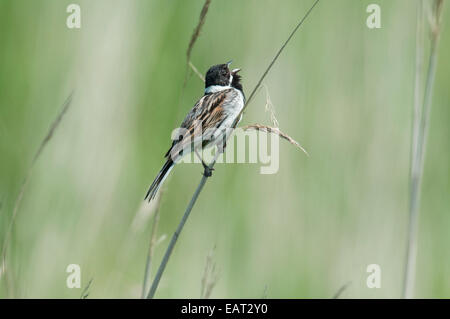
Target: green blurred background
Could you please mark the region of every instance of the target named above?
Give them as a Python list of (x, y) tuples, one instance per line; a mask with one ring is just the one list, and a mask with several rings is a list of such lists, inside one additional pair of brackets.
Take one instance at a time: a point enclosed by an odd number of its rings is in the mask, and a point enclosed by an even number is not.
[[(206, 257), (213, 248), (218, 278), (212, 298), (331, 298), (344, 283), (352, 282), (341, 297), (356, 298), (396, 298), (401, 296), (407, 231), (409, 170), (414, 83), (416, 17), (416, 1), (407, 0), (322, 0), (281, 56), (265, 80), (281, 129), (296, 139), (309, 151), (309, 158), (287, 142), (280, 142), (280, 170), (275, 175), (260, 175), (259, 164), (218, 164), (193, 210), (162, 279), (157, 297), (176, 298), (199, 298)], [(69, 93), (76, 90), (72, 105), (34, 167), (14, 224), (7, 262), (15, 286), (9, 291), (1, 278), (0, 297), (45, 298), (78, 298), (82, 290), (66, 288), (67, 264), (80, 264), (83, 288), (93, 277), (89, 298), (138, 298), (140, 294), (151, 225), (151, 209), (143, 203), (143, 196), (163, 162), (163, 155), (170, 143), (170, 133), (202, 94), (204, 84), (193, 74), (181, 96), (186, 67), (186, 49), (204, 1), (95, 0), (75, 2), (81, 5), (82, 29), (66, 28), (66, 8), (72, 1), (39, 0), (0, 0), (0, 238), (4, 238), (20, 187), (38, 147)], [(447, 2), (443, 15), (443, 25), (425, 165), (419, 226), (416, 297), (450, 297), (450, 129), (448, 123), (450, 116), (450, 7)], [(203, 74), (209, 66), (233, 59), (233, 67), (240, 67), (247, 95), (295, 24), (311, 5), (312, 1), (212, 1), (203, 30), (192, 52), (191, 60)], [(171, 236), (201, 176), (201, 164), (177, 166), (164, 186), (158, 235)], [(248, 109), (241, 124), (259, 123), (270, 124), (268, 115), (264, 110), (265, 94), (263, 89)], [(371, 30), (366, 27), (366, 6), (372, 2), (381, 5), (382, 28)], [(368, 289), (366, 266), (379, 263), (382, 273), (380, 289)], [(168, 244), (168, 238), (156, 247), (152, 275)]]

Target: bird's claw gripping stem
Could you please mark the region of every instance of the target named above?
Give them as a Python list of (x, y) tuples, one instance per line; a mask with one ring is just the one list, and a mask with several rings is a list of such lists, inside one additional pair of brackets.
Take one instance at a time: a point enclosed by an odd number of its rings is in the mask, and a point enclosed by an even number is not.
[(214, 171), (214, 168), (212, 168), (207, 165), (202, 161), (202, 164), (204, 168), (204, 173), (202, 174), (206, 177), (211, 177), (212, 175), (212, 171)]

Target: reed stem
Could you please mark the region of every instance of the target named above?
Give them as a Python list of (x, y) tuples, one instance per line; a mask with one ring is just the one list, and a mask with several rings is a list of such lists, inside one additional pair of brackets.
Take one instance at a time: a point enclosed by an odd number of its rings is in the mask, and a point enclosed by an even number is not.
[[(419, 42), (416, 46), (416, 84), (413, 132), (412, 141), (411, 164), (410, 188), (409, 219), (406, 258), (402, 296), (404, 298), (413, 298), (414, 294), (417, 252), (418, 223), (419, 215), (421, 185), (422, 181), (427, 138), (429, 127), (429, 120), (431, 111), (433, 90), (435, 78), (438, 54), (438, 47), (440, 31), (440, 16), (442, 12), (443, 0), (434, 0), (431, 25), (431, 44), (427, 75), (423, 103), (422, 110), (420, 110), (417, 101), (420, 97), (420, 93), (416, 91), (420, 89), (421, 62), (419, 60), (423, 55)], [(418, 8), (418, 22), (417, 33), (418, 37), (417, 41), (420, 41), (420, 35), (423, 31), (423, 1), (420, 1)]]

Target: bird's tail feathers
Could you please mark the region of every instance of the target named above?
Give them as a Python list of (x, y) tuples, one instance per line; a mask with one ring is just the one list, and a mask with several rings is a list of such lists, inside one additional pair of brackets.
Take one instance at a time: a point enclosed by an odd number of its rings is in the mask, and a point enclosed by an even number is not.
[(174, 162), (169, 158), (164, 165), (160, 171), (151, 185), (145, 197), (145, 201), (148, 197), (149, 203), (155, 197), (158, 191), (162, 185), (172, 169), (174, 165)]

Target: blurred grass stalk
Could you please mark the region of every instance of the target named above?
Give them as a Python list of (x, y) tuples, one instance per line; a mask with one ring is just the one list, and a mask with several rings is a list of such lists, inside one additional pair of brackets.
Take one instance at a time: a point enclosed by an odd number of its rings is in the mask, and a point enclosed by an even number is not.
[(149, 247), (147, 255), (146, 263), (145, 267), (144, 276), (141, 294), (141, 299), (144, 299), (148, 290), (149, 281), (150, 279), (151, 265), (151, 261), (153, 257), (155, 248), (157, 241), (157, 231), (159, 220), (159, 214), (161, 201), (162, 191), (157, 195), (155, 206), (155, 210), (153, 218), (153, 222), (150, 237)]
[(74, 92), (72, 91), (66, 99), (62, 107), (55, 120), (52, 122), (46, 135), (40, 144), (33, 158), (22, 183), (17, 197), (14, 206), (10, 221), (6, 231), (5, 237), (3, 239), (0, 268), (0, 280), (5, 277), (7, 295), (14, 297), (14, 280), (12, 275), (10, 274), (12, 270), (7, 264), (7, 252), (10, 242), (15, 220), (26, 189), (31, 177), (31, 174), (35, 164), (43, 151), (53, 136), (55, 131), (61, 122), (71, 104)]
[(422, 68), (423, 68), (423, 58), (424, 0), (418, 0), (417, 17), (416, 44), (416, 65), (415, 86), (414, 109), (414, 117), (412, 138), (410, 185), (409, 223), (403, 291), (403, 298), (412, 298), (414, 294), (414, 288), (416, 267), (417, 249), (417, 240), (418, 220), (420, 200), (420, 192), (423, 173), (424, 162), (430, 115), (434, 82), (435, 78), (437, 61), (437, 49), (439, 41), (441, 20), (441, 16), (443, 5), (443, 0), (432, 0), (429, 17), (429, 21), (431, 32), (431, 43), (428, 70), (427, 75), (422, 109), (420, 109)]
[(201, 286), (200, 299), (209, 299), (213, 290), (217, 283), (219, 275), (216, 266), (216, 262), (214, 261), (215, 245), (207, 255), (206, 260), (204, 272), (201, 282)]

